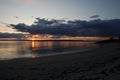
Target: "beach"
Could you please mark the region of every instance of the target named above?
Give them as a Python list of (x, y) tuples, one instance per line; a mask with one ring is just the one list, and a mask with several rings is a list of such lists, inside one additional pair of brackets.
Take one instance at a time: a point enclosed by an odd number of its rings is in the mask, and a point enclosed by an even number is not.
[(52, 56), (36, 57), (28, 58), (24, 58), (9, 60), (0, 61), (0, 80), (120, 80), (120, 43), (118, 42), (112, 42), (108, 43), (99, 43), (100, 46), (92, 50), (88, 51), (74, 53), (68, 54), (56, 55)]

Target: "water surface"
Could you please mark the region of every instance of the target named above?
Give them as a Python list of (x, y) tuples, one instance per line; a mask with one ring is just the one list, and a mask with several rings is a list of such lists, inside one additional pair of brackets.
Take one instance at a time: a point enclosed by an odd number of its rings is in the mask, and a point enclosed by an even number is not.
[(12, 59), (17, 58), (29, 57), (33, 58), (41, 56), (47, 56), (61, 54), (67, 54), (71, 53), (80, 52), (95, 48), (98, 45), (92, 42), (75, 41), (0, 41), (0, 60)]

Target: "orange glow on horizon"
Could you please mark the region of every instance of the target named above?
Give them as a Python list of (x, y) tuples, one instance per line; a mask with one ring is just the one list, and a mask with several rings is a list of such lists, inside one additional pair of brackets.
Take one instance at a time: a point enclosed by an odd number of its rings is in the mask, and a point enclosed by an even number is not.
[(97, 40), (95, 41), (99, 40), (98, 41), (102, 40), (106, 40), (110, 38), (108, 37), (64, 37), (56, 38), (52, 37), (54, 38), (50, 37), (52, 38), (48, 37), (38, 37), (40, 36), (36, 37), (32, 36), (32, 37), (25, 38), (25, 40), (33, 40), (31, 41), (38, 40)]
[(34, 59), (39, 57), (35, 56), (32, 56), (33, 57), (30, 57)]
[(32, 37), (31, 40), (34, 41), (35, 39), (36, 38)]

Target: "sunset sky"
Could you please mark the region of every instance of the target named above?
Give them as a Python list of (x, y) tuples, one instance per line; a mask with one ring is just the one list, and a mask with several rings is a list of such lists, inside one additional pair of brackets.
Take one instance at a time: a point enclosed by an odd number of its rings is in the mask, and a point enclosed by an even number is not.
[[(10, 28), (5, 26), (11, 24), (12, 24), (16, 25), (20, 23), (25, 23), (23, 24), (29, 25), (33, 24), (36, 20), (36, 18), (40, 18), (40, 19), (44, 18), (49, 20), (53, 19), (58, 20), (69, 20), (74, 22), (75, 20), (90, 21), (96, 19), (101, 19), (101, 22), (105, 20), (112, 20), (113, 22), (117, 22), (113, 20), (116, 19), (120, 19), (120, 0), (0, 0), (0, 32), (6, 32), (11, 33), (18, 32)], [(27, 31), (28, 33), (30, 29), (26, 29)], [(39, 24), (40, 24), (38, 20), (37, 26)], [(87, 24), (91, 23), (92, 22), (87, 22)], [(22, 31), (22, 30), (17, 29), (17, 30)], [(13, 27), (16, 29), (16, 26)], [(32, 33), (31, 31), (30, 33)], [(119, 23), (119, 20), (118, 21)]]

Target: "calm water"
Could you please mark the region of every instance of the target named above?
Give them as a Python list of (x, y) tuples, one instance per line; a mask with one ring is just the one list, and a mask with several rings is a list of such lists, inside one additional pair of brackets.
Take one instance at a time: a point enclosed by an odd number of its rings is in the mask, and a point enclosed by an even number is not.
[(0, 41), (0, 60), (12, 59), (17, 58), (29, 57), (34, 58), (41, 56), (47, 56), (59, 54), (66, 54), (70, 53), (81, 52), (91, 49), (95, 48), (98, 45), (93, 43), (94, 42), (89, 42), (73, 41)]

